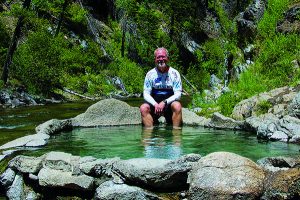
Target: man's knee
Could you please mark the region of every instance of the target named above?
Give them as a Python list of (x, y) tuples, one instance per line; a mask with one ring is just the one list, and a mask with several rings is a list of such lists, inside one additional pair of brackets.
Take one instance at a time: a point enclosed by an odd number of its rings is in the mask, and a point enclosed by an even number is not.
[(150, 113), (150, 106), (147, 104), (145, 103), (141, 105), (140, 107), (140, 111), (143, 115), (144, 114)]
[(182, 111), (182, 107), (180, 102), (176, 101), (174, 101), (171, 105), (172, 111), (176, 113), (180, 113)]

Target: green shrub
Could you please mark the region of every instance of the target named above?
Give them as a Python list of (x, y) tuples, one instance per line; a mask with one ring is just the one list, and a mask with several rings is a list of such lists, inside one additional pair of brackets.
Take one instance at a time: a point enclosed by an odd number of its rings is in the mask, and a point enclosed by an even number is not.
[(208, 87), (208, 85), (210, 80), (210, 76), (209, 72), (205, 70), (199, 66), (192, 66), (188, 68), (187, 75), (187, 79), (197, 88), (201, 91), (202, 90)]
[(222, 114), (226, 116), (230, 116), (232, 112), (235, 105), (244, 99), (246, 99), (261, 92), (265, 92), (267, 89), (267, 87), (265, 83), (264, 85), (264, 81), (266, 81), (265, 77), (256, 70), (258, 69), (253, 66), (251, 66), (247, 71), (241, 74), (239, 80), (235, 82), (229, 83), (229, 87), (231, 91), (223, 94), (221, 96), (218, 100), (218, 105), (220, 106)]
[(279, 34), (267, 39), (262, 43), (259, 55), (257, 61), (262, 67), (259, 68), (259, 72), (265, 75), (268, 81), (267, 82), (268, 87), (271, 89), (285, 85), (289, 84), (289, 83), (297, 81), (295, 70), (293, 67), (292, 61), (299, 58), (299, 52), (300, 44), (298, 41), (299, 36), (295, 34), (291, 35), (286, 35)]
[(53, 38), (54, 37), (45, 30), (41, 30), (30, 34), (29, 35), (25, 44), (20, 45), (16, 52), (13, 60), (12, 71), (14, 76), (25, 84), (29, 90), (35, 93), (41, 93), (46, 95), (51, 93), (54, 88), (60, 87), (60, 76), (63, 68), (60, 64), (60, 58), (61, 50), (67, 46), (66, 42), (63, 37), (59, 37)]
[(273, 105), (269, 102), (265, 100), (260, 102), (259, 102), (257, 106), (257, 111), (256, 111), (258, 115), (264, 114), (267, 113), (270, 108), (272, 108)]
[(64, 84), (67, 88), (82, 94), (85, 94), (93, 96), (98, 96), (107, 95), (115, 90), (114, 86), (108, 82), (108, 77), (104, 74), (106, 73), (98, 74), (94, 74), (89, 73), (85, 74), (81, 74), (76, 76), (72, 75), (65, 74), (63, 80), (64, 80)]
[(144, 77), (145, 75), (143, 70), (135, 63), (125, 58), (119, 58), (113, 62), (109, 65), (111, 76), (118, 76), (123, 82), (126, 88), (127, 92), (132, 93), (141, 93), (143, 89)]
[(292, 0), (269, 0), (267, 5), (269, 5), (264, 13), (263, 17), (258, 24), (258, 35), (263, 38), (272, 38), (276, 33), (276, 29), (277, 23), (283, 16), (284, 12), (287, 8), (290, 2), (294, 1)]

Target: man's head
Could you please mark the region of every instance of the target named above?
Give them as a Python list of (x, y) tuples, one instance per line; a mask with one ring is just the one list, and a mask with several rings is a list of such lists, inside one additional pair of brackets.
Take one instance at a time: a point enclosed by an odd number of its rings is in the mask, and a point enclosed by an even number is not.
[(155, 61), (156, 65), (160, 71), (164, 72), (167, 68), (167, 63), (169, 59), (168, 57), (168, 53), (167, 49), (166, 49), (163, 47), (159, 48), (158, 48), (154, 51)]

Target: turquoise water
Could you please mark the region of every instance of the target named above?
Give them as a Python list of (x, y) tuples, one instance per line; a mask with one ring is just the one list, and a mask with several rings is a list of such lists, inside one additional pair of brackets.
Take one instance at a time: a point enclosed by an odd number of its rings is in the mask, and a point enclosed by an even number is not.
[(226, 151), (235, 153), (249, 158), (255, 161), (260, 158), (270, 156), (291, 155), (295, 155), (299, 154), (299, 146), (294, 144), (289, 144), (278, 142), (268, 142), (258, 141), (255, 135), (244, 132), (225, 131), (201, 128), (202, 127), (185, 127), (181, 130), (174, 130), (170, 127), (156, 127), (153, 131), (145, 130), (140, 126), (128, 126), (124, 127), (112, 127), (92, 128), (76, 129), (70, 132), (66, 132), (55, 136), (51, 138), (47, 146), (39, 150), (32, 152), (27, 152), (31, 155), (41, 155), (50, 151), (62, 151), (81, 156), (93, 156), (97, 158), (118, 157), (125, 159), (141, 157), (152, 158), (160, 158), (175, 159), (185, 154), (192, 153), (196, 153), (203, 156), (216, 151)]
[[(277, 142), (266, 142), (257, 140), (256, 135), (252, 133), (233, 131), (216, 130), (199, 127), (185, 127), (181, 130), (174, 130), (170, 127), (160, 126), (151, 131), (142, 129), (142, 126), (123, 126), (121, 127), (79, 128), (69, 132), (65, 132), (53, 136), (45, 147), (33, 149), (27, 149), (19, 153), (30, 155), (41, 155), (50, 151), (61, 151), (81, 156), (93, 156), (98, 158), (117, 157), (125, 159), (141, 157), (154, 158), (164, 158), (175, 159), (182, 155), (190, 153), (196, 153), (203, 156), (216, 151), (226, 151), (235, 153), (249, 158), (255, 161), (263, 157), (272, 156), (280, 156), (295, 155), (299, 154), (300, 145)], [(0, 113), (0, 145), (19, 137), (26, 135), (35, 133), (34, 128), (38, 125), (52, 118), (63, 119), (73, 117), (85, 111), (88, 106), (96, 102), (83, 102), (75, 103), (59, 104), (2, 110)], [(129, 100), (129, 104), (136, 106), (140, 104), (142, 99)]]

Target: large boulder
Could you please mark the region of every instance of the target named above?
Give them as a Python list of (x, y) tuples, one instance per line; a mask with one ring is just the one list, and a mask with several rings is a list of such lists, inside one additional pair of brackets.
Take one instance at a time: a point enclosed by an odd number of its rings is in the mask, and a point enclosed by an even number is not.
[(265, 171), (259, 166), (249, 159), (240, 156), (232, 153), (224, 152), (216, 152), (208, 155), (199, 160), (193, 167), (188, 177), (188, 180), (190, 184), (189, 191), (190, 195), (190, 199), (258, 199), (263, 192), (263, 186), (265, 175)]
[[(201, 158), (198, 156), (190, 156), (193, 158), (180, 158), (174, 161), (163, 159), (139, 158), (124, 160), (115, 163), (113, 167), (113, 172), (119, 175), (124, 182), (129, 184), (138, 186), (146, 188), (151, 188), (155, 190), (166, 190), (171, 191), (182, 190), (187, 188), (187, 174), (191, 167), (190, 163), (196, 161)], [(182, 159), (186, 161), (182, 163)]]
[(125, 102), (119, 100), (113, 99), (106, 99), (98, 102), (94, 104), (87, 109), (85, 113), (79, 115), (72, 119), (73, 126), (78, 127), (86, 127), (105, 126), (128, 125), (134, 125), (141, 124), (141, 118), (139, 109), (136, 107), (132, 107)]
[(257, 133), (257, 137), (265, 139), (272, 140), (287, 142), (299, 143), (300, 141), (300, 119), (287, 115), (282, 118), (279, 118), (272, 114), (266, 114), (258, 117), (253, 117), (247, 118), (245, 124), (248, 129), (249, 130), (253, 130)]
[(23, 173), (38, 173), (39, 171), (42, 167), (42, 161), (41, 157), (36, 157), (38, 158), (26, 156), (21, 155), (14, 158), (10, 161), (8, 166), (13, 169)]
[(204, 117), (202, 117), (196, 114), (196, 113), (189, 110), (185, 108), (183, 108), (182, 111), (183, 125), (198, 126), (206, 126), (210, 121), (211, 120)]

